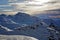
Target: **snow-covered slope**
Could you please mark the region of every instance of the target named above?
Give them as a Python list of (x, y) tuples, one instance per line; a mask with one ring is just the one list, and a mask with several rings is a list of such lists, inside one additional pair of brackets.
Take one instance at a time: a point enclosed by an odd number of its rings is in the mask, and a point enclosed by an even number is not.
[[(25, 36), (30, 36), (30, 37), (33, 37), (39, 40), (49, 40), (49, 38), (51, 34), (50, 33), (51, 33), (51, 31), (53, 31), (53, 33), (52, 33), (53, 35), (56, 35), (56, 32), (55, 32), (56, 31), (55, 28), (53, 28), (53, 26), (52, 27), (49, 26), (51, 21), (50, 19), (49, 20), (41, 20), (34, 16), (30, 16), (31, 15), (25, 14), (25, 13), (20, 13), (20, 12), (18, 14), (11, 16), (9, 15), (9, 16), (6, 16), (6, 15), (0, 15), (0, 24), (1, 26), (0, 27), (1, 27), (0, 32), (1, 35), (25, 35)], [(4, 29), (4, 30), (1, 30), (1, 29)], [(48, 23), (49, 23), (49, 24)], [(6, 30), (6, 31), (5, 30)], [(57, 36), (56, 37), (57, 37)], [(55, 38), (55, 37), (54, 38)]]
[(31, 25), (23, 27), (18, 27), (13, 30), (15, 31), (10, 31), (6, 32), (5, 30), (5, 32), (1, 32), (1, 34), (8, 35), (22, 35), (34, 37), (40, 40), (48, 40), (49, 34), (49, 33), (46, 27), (42, 25), (41, 25), (40, 21), (39, 23), (35, 23), (34, 25)]
[(1, 25), (0, 26), (0, 31), (4, 29), (6, 31), (14, 31), (10, 29)]
[(33, 37), (20, 35), (8, 35), (10, 36), (6, 35), (0, 35), (0, 40), (39, 40)]

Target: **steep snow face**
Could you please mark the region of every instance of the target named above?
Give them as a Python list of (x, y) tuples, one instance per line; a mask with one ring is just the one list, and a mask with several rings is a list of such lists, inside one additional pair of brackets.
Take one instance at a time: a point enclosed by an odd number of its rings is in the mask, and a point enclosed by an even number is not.
[(10, 29), (1, 25), (0, 24), (0, 28), (5, 29), (7, 31), (14, 31)]
[(15, 22), (12, 20), (12, 19), (9, 19), (11, 23), (16, 24), (20, 24)]
[(9, 35), (0, 35), (0, 40), (39, 40), (33, 37), (26, 36), (20, 35), (13, 35), (15, 36), (11, 35), (7, 36)]

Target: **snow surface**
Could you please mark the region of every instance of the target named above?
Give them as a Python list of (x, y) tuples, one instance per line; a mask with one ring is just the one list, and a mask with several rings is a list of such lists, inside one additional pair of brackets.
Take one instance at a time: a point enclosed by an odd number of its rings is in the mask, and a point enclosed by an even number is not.
[(1, 28), (2, 28), (6, 30), (7, 31), (14, 31), (10, 29), (1, 25), (0, 24)]
[(33, 37), (26, 36), (20, 35), (21, 36), (17, 35), (0, 35), (0, 40), (39, 40)]

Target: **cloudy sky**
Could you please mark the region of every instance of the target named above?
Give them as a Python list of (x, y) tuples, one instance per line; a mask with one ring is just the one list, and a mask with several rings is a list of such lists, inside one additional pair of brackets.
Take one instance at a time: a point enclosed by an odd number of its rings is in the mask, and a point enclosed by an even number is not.
[(59, 9), (60, 7), (60, 0), (0, 0), (0, 14), (4, 13), (5, 14), (12, 14), (12, 15), (18, 12), (24, 12), (30, 14), (35, 14), (39, 12), (44, 12), (46, 10)]

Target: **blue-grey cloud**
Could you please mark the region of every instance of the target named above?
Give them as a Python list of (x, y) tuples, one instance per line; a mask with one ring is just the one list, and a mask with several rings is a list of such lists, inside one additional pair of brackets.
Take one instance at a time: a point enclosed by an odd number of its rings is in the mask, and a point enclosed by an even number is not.
[(47, 2), (44, 4), (51, 4), (52, 5), (53, 4), (60, 3), (60, 0), (55, 0)]

